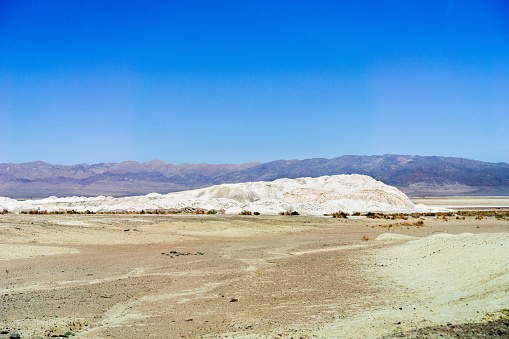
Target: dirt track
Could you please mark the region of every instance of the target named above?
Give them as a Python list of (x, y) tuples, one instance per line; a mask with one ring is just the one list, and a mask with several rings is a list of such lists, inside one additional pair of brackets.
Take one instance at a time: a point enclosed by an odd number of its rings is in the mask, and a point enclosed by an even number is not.
[(408, 298), (377, 273), (372, 256), (381, 248), (393, 246), (395, 242), (381, 242), (373, 239), (383, 233), (395, 233), (421, 237), (442, 232), (455, 233), (508, 233), (509, 221), (490, 218), (443, 221), (433, 217), (426, 217), (425, 227), (408, 226), (382, 227), (395, 221), (358, 218), (343, 220), (319, 217), (282, 216), (167, 215), (161, 216), (114, 215), (0, 215), (0, 267), (2, 304), (0, 310), (0, 329), (29, 338), (64, 334), (69, 331), (86, 338), (167, 337), (312, 337), (377, 336), (413, 329), (403, 324), (390, 324), (356, 333), (355, 326), (369, 327), (369, 319), (364, 315), (389, 310), (400, 312), (396, 303)]

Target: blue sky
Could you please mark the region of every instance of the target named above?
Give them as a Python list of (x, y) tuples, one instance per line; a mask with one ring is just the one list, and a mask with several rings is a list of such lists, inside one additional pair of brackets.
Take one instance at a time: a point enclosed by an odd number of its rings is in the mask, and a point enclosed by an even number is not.
[(502, 1), (388, 1), (72, 1), (0, 0), (0, 162), (26, 162), (39, 160), (59, 164), (162, 160), (169, 163), (235, 163), (321, 157), (330, 158), (347, 154), (369, 155), (390, 153), (463, 157), (492, 162), (509, 162), (509, 3)]

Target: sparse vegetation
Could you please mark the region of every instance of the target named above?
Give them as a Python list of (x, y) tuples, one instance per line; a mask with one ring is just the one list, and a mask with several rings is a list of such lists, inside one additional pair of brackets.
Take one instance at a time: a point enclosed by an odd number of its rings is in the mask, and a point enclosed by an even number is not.
[(219, 213), (224, 214), (226, 210), (208, 210), (191, 208), (187, 207), (182, 209), (176, 210), (173, 209), (169, 210), (144, 210), (136, 211), (132, 210), (110, 211), (100, 211), (96, 212), (88, 210), (84, 211), (68, 210), (51, 211), (43, 210), (24, 210), (19, 212), (19, 214), (46, 215), (45, 214), (55, 215), (76, 214), (143, 214), (141, 215), (150, 214), (162, 215), (171, 214), (179, 214), (183, 213), (190, 214), (215, 214)]
[(300, 214), (296, 211), (286, 211), (284, 212), (279, 212), (279, 215), (288, 215), (295, 216), (293, 215), (298, 215)]
[(405, 220), (409, 219), (408, 218), (405, 214), (401, 213), (395, 213), (397, 214), (392, 214), (391, 219), (394, 220), (400, 219)]
[[(397, 220), (408, 220), (409, 217), (415, 218), (430, 217), (435, 217), (440, 220), (449, 221), (451, 217), (460, 220), (465, 220), (466, 217), (473, 217), (477, 220), (481, 220), (484, 218), (493, 217), (499, 220), (509, 220), (509, 211), (503, 210), (485, 210), (481, 211), (471, 210), (463, 210), (456, 212), (437, 212), (415, 213), (406, 214), (404, 213), (389, 214), (373, 212), (362, 214), (358, 212), (352, 214), (352, 216), (359, 216), (363, 215), (367, 218), (374, 219)], [(136, 211), (132, 210), (108, 211), (92, 211), (88, 210), (84, 211), (68, 210), (50, 211), (37, 209), (20, 211), (19, 214), (41, 215), (52, 214), (115, 214), (160, 214), (164, 215), (169, 214), (178, 214), (182, 213), (189, 214), (206, 214), (210, 215), (217, 214), (226, 214), (224, 209), (217, 210), (213, 209), (209, 210), (189, 207), (178, 209), (171, 209), (165, 210), (161, 209)], [(335, 218), (346, 218), (351, 215), (341, 211), (329, 214), (325, 214), (325, 216), (331, 216)], [(298, 211), (287, 211), (278, 213), (280, 215), (299, 215)], [(239, 215), (260, 215), (259, 212), (242, 211)], [(0, 214), (12, 214), (13, 212), (3, 209)], [(252, 214), (242, 214), (248, 212)]]
[(413, 223), (406, 221), (400, 223), (390, 224), (384, 224), (386, 225), (381, 224), (377, 225), (377, 227), (390, 229), (393, 227), (405, 227), (409, 228), (414, 226), (417, 227), (425, 226), (424, 221), (420, 220)]
[(252, 212), (247, 210), (244, 210), (239, 213), (237, 214), (240, 215), (250, 215), (254, 214)]
[(342, 218), (347, 219), (349, 214), (346, 213), (342, 211), (338, 211), (338, 212), (333, 213), (330, 215), (334, 218)]
[(381, 213), (368, 212), (365, 216), (368, 218), (373, 219), (389, 219), (391, 218), (390, 215), (388, 215)]

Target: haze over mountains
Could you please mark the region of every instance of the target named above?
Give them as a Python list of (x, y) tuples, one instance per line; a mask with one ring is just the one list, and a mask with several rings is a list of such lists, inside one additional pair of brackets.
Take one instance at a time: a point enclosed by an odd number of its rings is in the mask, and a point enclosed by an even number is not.
[(203, 164), (188, 164), (174, 165), (155, 160), (143, 163), (132, 161), (113, 163), (66, 165), (53, 165), (41, 161), (18, 164), (0, 163), (0, 195), (18, 199), (41, 198), (52, 196), (96, 196), (100, 195), (123, 196), (140, 195), (156, 192), (161, 194), (205, 187), (226, 183), (269, 181), (282, 178), (315, 177), (340, 174), (361, 174), (368, 175), (386, 184), (394, 186), (410, 196), (494, 195), (509, 195), (509, 163), (492, 163), (453, 157), (394, 155), (362, 156), (348, 155), (330, 159), (319, 158), (300, 160), (279, 160), (266, 163), (226, 164), (217, 165)]

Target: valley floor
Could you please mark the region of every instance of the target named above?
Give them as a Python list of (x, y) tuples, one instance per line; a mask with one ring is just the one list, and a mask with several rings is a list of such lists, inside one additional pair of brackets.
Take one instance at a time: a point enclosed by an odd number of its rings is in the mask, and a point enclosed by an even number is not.
[(435, 326), (508, 319), (509, 313), (509, 253), (509, 220), (486, 217), (480, 220), (467, 216), (464, 220), (423, 217), (424, 225), (416, 226), (412, 217), (407, 222), (356, 217), (345, 219), (297, 216), (171, 215), (22, 215), (0, 214), (0, 323), (1, 339), (18, 332), (22, 338), (61, 336), (75, 334), (75, 338), (126, 338), (130, 337), (185, 338), (311, 338), (378, 337)]

